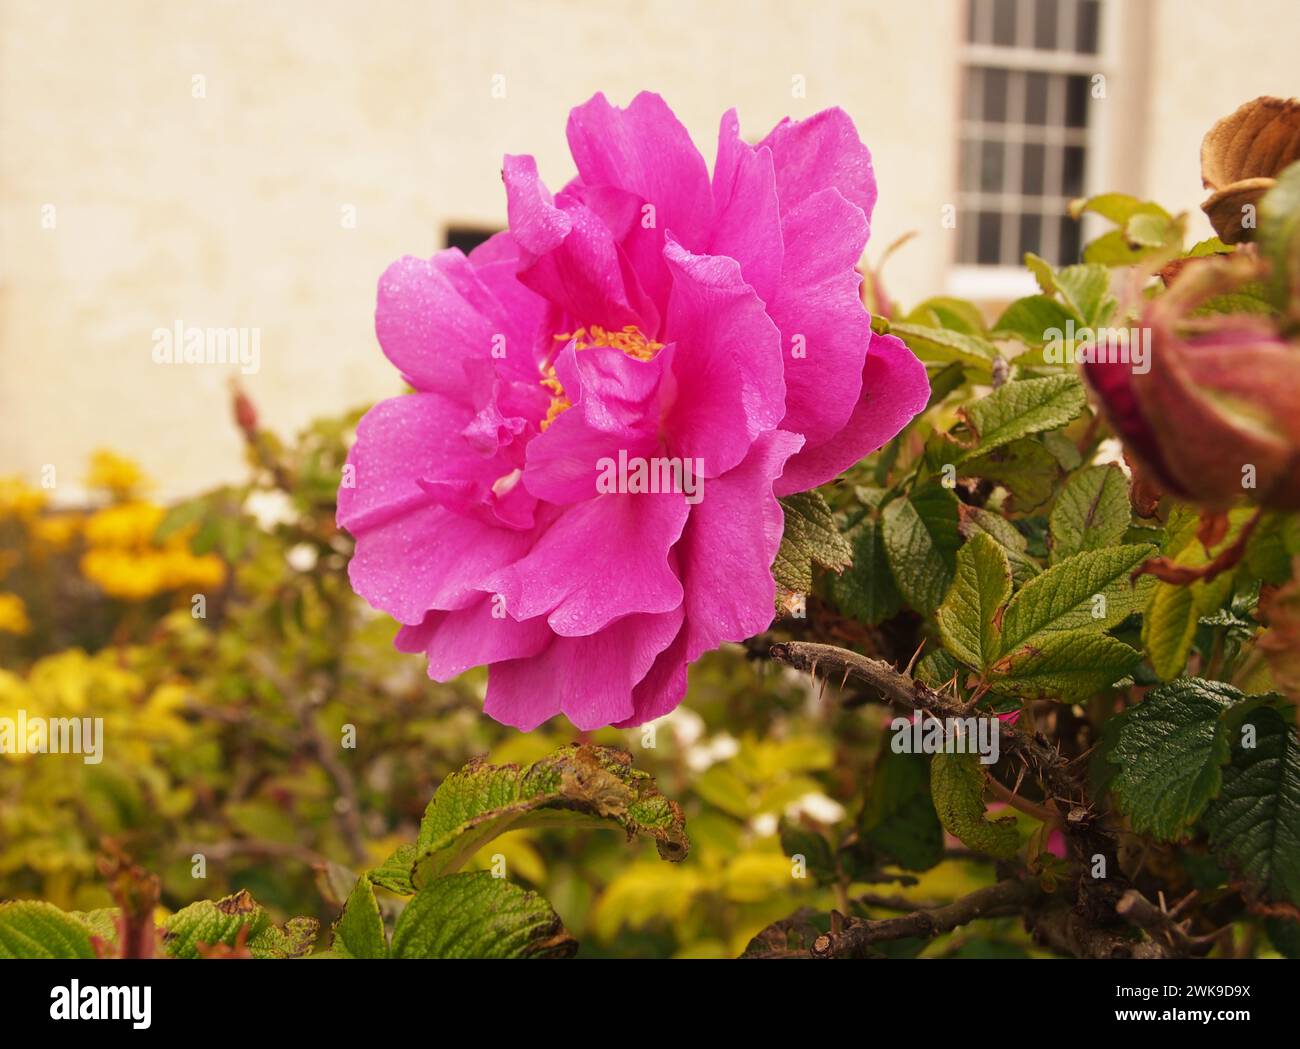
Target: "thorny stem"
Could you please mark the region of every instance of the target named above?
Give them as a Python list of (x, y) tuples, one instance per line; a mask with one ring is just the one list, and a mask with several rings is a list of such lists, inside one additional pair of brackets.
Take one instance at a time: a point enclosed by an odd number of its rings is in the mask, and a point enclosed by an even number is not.
[[(828, 678), (853, 677), (876, 689), (884, 699), (942, 718), (964, 718), (971, 715), (961, 704), (881, 661), (830, 645), (802, 642), (785, 642), (772, 645), (769, 653), (774, 660), (815, 675), (820, 668)], [(1000, 750), (1024, 762), (1035, 772), (1051, 795), (1076, 809), (1084, 802), (1082, 782), (1067, 760), (1041, 737), (1031, 736), (997, 720)], [(1077, 821), (1084, 813), (1072, 811), (1071, 816)]]
[[(947, 905), (881, 922), (850, 918), (837, 932), (818, 938), (811, 952), (815, 957), (851, 956), (869, 951), (870, 943), (907, 936), (934, 936), (977, 918), (1008, 912), (1023, 913), (1038, 942), (1080, 957), (1160, 957), (1204, 953), (1209, 938), (1191, 937), (1187, 925), (1151, 921), (1153, 906), (1131, 887), (1120, 868), (1114, 836), (1099, 823), (1088, 799), (1082, 766), (1069, 761), (1040, 734), (1031, 735), (996, 720), (1000, 750), (1029, 769), (1041, 784), (1048, 801), (1042, 807), (1032, 802), (1037, 818), (1059, 820), (1069, 843), (1076, 890), (1073, 906), (1054, 905), (1036, 881), (1010, 879)], [(969, 716), (959, 702), (885, 663), (835, 646), (793, 641), (771, 645), (770, 658), (815, 676), (820, 668), (829, 679), (854, 677), (876, 691), (884, 700), (940, 718)], [(1102, 857), (1108, 877), (1089, 877), (1090, 866)], [(1148, 934), (1148, 940), (1132, 940), (1133, 926)], [(1063, 804), (1064, 819), (1050, 810), (1056, 801)]]

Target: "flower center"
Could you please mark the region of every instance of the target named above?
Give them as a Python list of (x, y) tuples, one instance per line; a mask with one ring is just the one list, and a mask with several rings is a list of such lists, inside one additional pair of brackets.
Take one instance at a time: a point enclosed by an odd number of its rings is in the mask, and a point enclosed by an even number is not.
[[(597, 347), (615, 347), (631, 358), (641, 361), (650, 361), (664, 344), (651, 340), (634, 325), (628, 325), (619, 331), (611, 331), (597, 325), (592, 325), (552, 336), (556, 342), (566, 344), (570, 341), (575, 341), (577, 351)], [(552, 362), (548, 361), (541, 366), (541, 384), (552, 396), (545, 419), (540, 423), (540, 429), (544, 432), (554, 420), (571, 405), (559, 380)]]

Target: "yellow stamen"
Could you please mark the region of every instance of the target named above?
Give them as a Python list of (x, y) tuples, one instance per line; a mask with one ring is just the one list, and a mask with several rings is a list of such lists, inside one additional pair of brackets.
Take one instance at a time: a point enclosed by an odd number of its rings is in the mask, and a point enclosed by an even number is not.
[[(562, 343), (575, 342), (577, 350), (608, 346), (616, 348), (628, 356), (641, 361), (649, 361), (664, 344), (651, 340), (634, 325), (627, 325), (620, 331), (610, 331), (595, 324), (569, 333), (556, 334), (553, 339)], [(543, 433), (560, 413), (572, 406), (557, 376), (553, 363), (548, 362), (541, 367), (541, 385), (553, 395), (545, 418), (539, 426)]]

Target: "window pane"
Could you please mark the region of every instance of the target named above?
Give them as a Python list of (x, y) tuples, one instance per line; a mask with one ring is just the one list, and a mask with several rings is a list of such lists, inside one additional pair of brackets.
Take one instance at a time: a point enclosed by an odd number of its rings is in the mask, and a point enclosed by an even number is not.
[(979, 190), (979, 183), (981, 143), (973, 139), (964, 139), (961, 143), (960, 149), (959, 182), (961, 190), (965, 192), (975, 192)]
[(1029, 72), (1026, 79), (1026, 109), (1025, 120), (1028, 125), (1037, 126), (1045, 126), (1047, 122), (1048, 99), (1050, 75), (1043, 72)]
[(984, 70), (983, 120), (994, 123), (1005, 123), (1007, 114), (1008, 70), (1002, 69), (990, 68)]
[(978, 216), (978, 224), (977, 237), (978, 241), (977, 262), (983, 265), (997, 265), (1000, 261), (1001, 236), (1001, 214), (994, 212), (981, 212)]
[(987, 192), (1001, 192), (1004, 184), (1005, 165), (1004, 147), (1002, 141), (988, 140), (982, 143), (979, 188)]
[(965, 264), (973, 264), (978, 261), (975, 240), (975, 224), (966, 212), (960, 212), (958, 219), (958, 232), (959, 236), (958, 261)]
[(1021, 192), (1027, 196), (1044, 196), (1046, 147), (1041, 143), (1026, 143), (1023, 151)]
[(993, 44), (1013, 47), (1016, 43), (1016, 16), (1017, 0), (994, 0), (993, 25)]
[(1019, 233), (1019, 248), (1017, 259), (1023, 259), (1025, 252), (1042, 253), (1042, 216), (1036, 213), (1027, 213), (1020, 216)]
[(1083, 146), (1067, 146), (1064, 151), (1063, 178), (1063, 185), (1062, 189), (1065, 196), (1073, 197), (1082, 196), (1083, 190), (1084, 166), (1085, 162)]
[(982, 96), (985, 70), (978, 67), (971, 67), (966, 70), (965, 87), (963, 102), (963, 115), (965, 119), (978, 121), (983, 119), (982, 109), (979, 100)]
[(1082, 53), (1093, 54), (1097, 53), (1098, 47), (1099, 21), (1099, 0), (1081, 0), (1078, 7), (1078, 16), (1076, 42), (1076, 50)]
[(1034, 14), (1034, 48), (1045, 50), (1055, 50), (1057, 46), (1058, 22), (1058, 0), (1036, 0)]
[(1058, 265), (1072, 264), (1078, 261), (1080, 248), (1079, 237), (1080, 224), (1076, 221), (1067, 217), (1062, 217), (1059, 221), (1059, 232), (1060, 242)]
[(1087, 111), (1090, 95), (1090, 80), (1085, 76), (1075, 75), (1069, 77), (1067, 81), (1066, 102), (1066, 126), (1080, 128), (1087, 126)]

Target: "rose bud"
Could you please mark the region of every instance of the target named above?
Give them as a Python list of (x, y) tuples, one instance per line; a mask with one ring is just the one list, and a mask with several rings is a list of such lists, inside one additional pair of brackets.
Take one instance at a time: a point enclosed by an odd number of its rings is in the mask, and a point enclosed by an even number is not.
[(1300, 344), (1282, 338), (1272, 320), (1253, 314), (1190, 316), (1197, 307), (1211, 297), (1226, 294), (1261, 276), (1261, 264), (1245, 256), (1205, 259), (1181, 272), (1167, 292), (1147, 305), (1139, 335), (1149, 336), (1146, 355), (1099, 352), (1083, 368), (1113, 427), (1144, 472), (1169, 493), (1218, 509), (1243, 496), (1262, 505), (1282, 509), (1300, 509)]
[(1232, 114), (1216, 123), (1204, 137), (1201, 154), (1202, 179), (1205, 187), (1213, 191), (1201, 206), (1222, 241), (1231, 244), (1253, 239), (1257, 206), (1260, 198), (1272, 188), (1282, 170), (1300, 158), (1300, 100), (1286, 100), (1265, 96), (1244, 104)]

